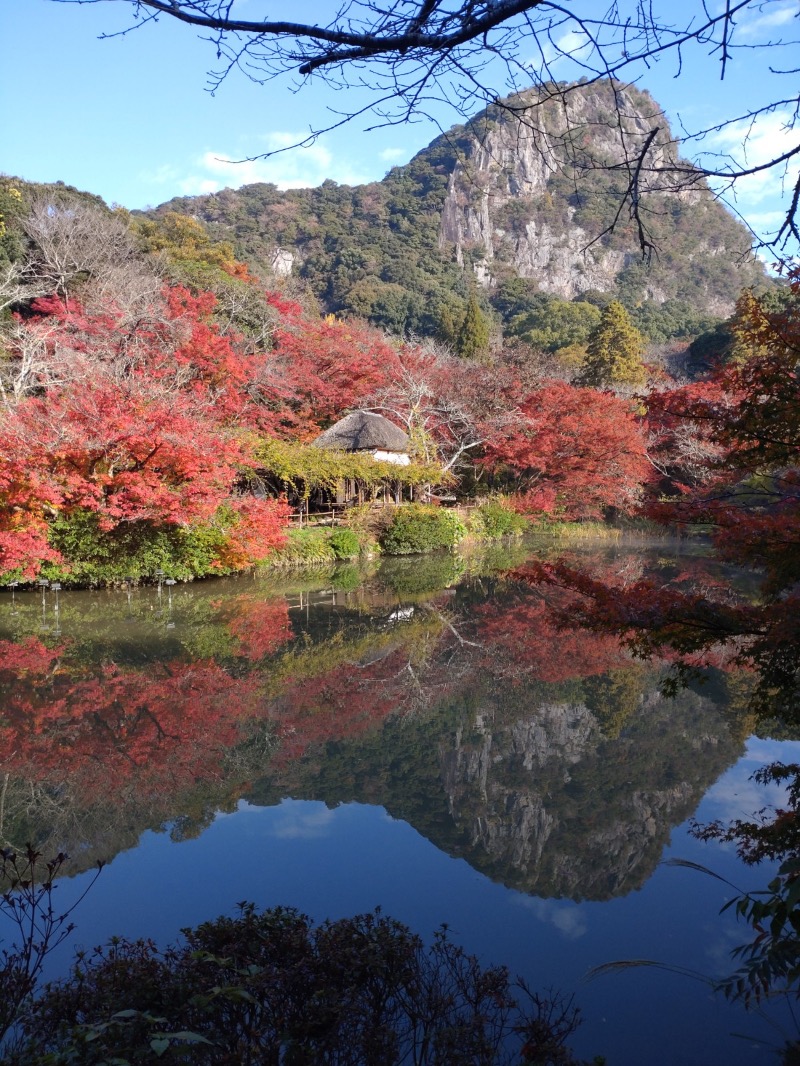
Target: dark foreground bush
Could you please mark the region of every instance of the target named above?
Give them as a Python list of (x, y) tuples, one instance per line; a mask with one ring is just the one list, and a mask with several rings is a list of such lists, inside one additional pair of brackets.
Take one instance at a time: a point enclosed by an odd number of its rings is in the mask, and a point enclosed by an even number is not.
[(408, 504), (396, 509), (391, 525), (382, 535), (380, 541), (381, 547), (387, 554), (398, 555), (427, 552), (443, 548), (453, 548), (466, 533), (466, 528), (454, 512), (432, 506)]
[(428, 948), (404, 926), (376, 912), (313, 926), (308, 918), (294, 910), (278, 908), (261, 913), (245, 904), (238, 918), (221, 918), (184, 932), (185, 944), (162, 951), (149, 941), (116, 940), (87, 956), (79, 956), (67, 980), (47, 986), (24, 1017), (22, 1044), (4, 1060), (10, 1066), (155, 1062), (204, 1064), (310, 1066), (388, 1066), (401, 1063), (480, 1066), (499, 1063), (566, 1064), (577, 1062), (563, 1043), (576, 1026), (578, 1013), (567, 1003), (536, 997), (502, 967), (482, 967), (440, 932)]

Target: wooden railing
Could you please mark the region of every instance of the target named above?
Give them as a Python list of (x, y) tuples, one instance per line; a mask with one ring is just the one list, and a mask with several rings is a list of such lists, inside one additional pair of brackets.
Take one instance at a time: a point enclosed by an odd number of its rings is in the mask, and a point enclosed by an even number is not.
[(289, 521), (299, 525), (337, 525), (341, 520), (342, 514), (342, 510), (332, 510), (330, 511), (309, 513), (305, 511), (296, 512), (289, 516)]

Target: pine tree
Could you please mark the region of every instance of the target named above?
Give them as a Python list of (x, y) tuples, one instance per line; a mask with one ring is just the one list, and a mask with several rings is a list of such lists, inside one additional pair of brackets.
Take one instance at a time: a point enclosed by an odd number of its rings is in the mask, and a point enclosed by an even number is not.
[(611, 301), (602, 312), (601, 320), (589, 335), (586, 356), (579, 379), (580, 384), (596, 387), (615, 385), (641, 385), (645, 379), (645, 370), (642, 360), (644, 344), (643, 337), (633, 325), (627, 310), (617, 301)]
[(456, 348), (459, 355), (466, 358), (471, 358), (485, 351), (488, 347), (490, 333), (487, 318), (482, 312), (474, 292), (469, 295), (465, 317), (457, 338)]

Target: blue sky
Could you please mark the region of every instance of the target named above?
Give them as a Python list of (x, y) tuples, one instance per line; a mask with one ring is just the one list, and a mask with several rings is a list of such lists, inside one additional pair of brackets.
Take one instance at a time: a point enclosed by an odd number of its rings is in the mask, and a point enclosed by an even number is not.
[[(0, 14), (0, 29), (5, 45), (0, 81), (4, 115), (0, 171), (38, 181), (61, 180), (133, 209), (157, 204), (176, 196), (270, 180), (282, 188), (315, 185), (328, 178), (344, 184), (380, 179), (392, 165), (405, 162), (437, 134), (436, 126), (428, 121), (365, 132), (366, 119), (320, 138), (313, 146), (252, 163), (229, 162), (295, 142), (335, 108), (350, 107), (360, 99), (311, 84), (294, 93), (289, 80), (258, 86), (235, 74), (212, 96), (206, 90), (206, 71), (214, 65), (213, 49), (190, 28), (166, 19), (127, 35), (98, 40), (130, 24), (131, 8), (125, 3), (60, 4), (44, 0), (4, 0)], [(740, 53), (725, 82), (719, 82), (717, 61), (696, 51), (685, 56), (681, 76), (676, 78), (673, 58), (662, 61), (638, 80), (665, 108), (671, 120), (691, 126), (707, 124), (790, 88), (767, 74), (768, 55)], [(773, 178), (754, 178), (740, 192), (735, 207), (759, 229), (780, 218), (779, 183)], [(761, 43), (797, 20), (798, 0), (774, 0), (739, 27), (742, 42)], [(785, 117), (781, 111), (767, 118), (748, 140), (748, 159), (756, 162), (786, 145)], [(705, 140), (709, 151), (739, 151), (737, 132)], [(291, 17), (311, 19), (324, 4), (298, 0)], [(674, 0), (673, 11), (697, 9), (697, 0)], [(438, 119), (446, 127), (459, 119), (442, 108)], [(797, 66), (796, 55), (779, 55), (783, 66)], [(270, 14), (286, 16), (286, 8), (275, 7)], [(574, 76), (563, 63), (558, 76)], [(239, 0), (254, 12), (253, 0)]]

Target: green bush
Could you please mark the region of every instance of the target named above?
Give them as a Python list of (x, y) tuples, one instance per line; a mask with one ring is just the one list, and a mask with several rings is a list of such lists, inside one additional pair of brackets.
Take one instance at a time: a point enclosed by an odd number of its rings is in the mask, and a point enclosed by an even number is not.
[(513, 510), (504, 502), (498, 499), (494, 499), (481, 504), (470, 517), (470, 530), (477, 536), (487, 539), (496, 539), (508, 535), (519, 535), (529, 527), (529, 522), (524, 516)]
[(355, 532), (346, 528), (332, 530), (316, 527), (292, 528), (288, 534), (288, 540), (283, 548), (273, 553), (266, 562), (267, 567), (317, 566), (330, 564), (339, 560), (351, 559), (359, 555), (361, 550), (361, 541)]
[(424, 596), (452, 586), (462, 577), (466, 569), (466, 564), (459, 554), (449, 553), (447, 555), (437, 554), (423, 559), (385, 558), (381, 561), (380, 578), (398, 595), (405, 598), (412, 596)]
[(231, 517), (222, 511), (214, 522), (190, 527), (139, 522), (126, 523), (108, 531), (101, 530), (97, 514), (89, 511), (75, 511), (66, 515), (59, 515), (51, 524), (49, 538), (51, 545), (61, 552), (67, 563), (63, 566), (48, 564), (43, 568), (43, 577), (69, 585), (97, 585), (114, 584), (129, 576), (138, 579), (151, 577), (160, 570), (172, 577), (183, 580), (233, 572), (230, 568), (218, 565), (220, 555), (227, 543)]
[(431, 506), (410, 504), (398, 508), (395, 512), (390, 526), (382, 535), (380, 543), (383, 550), (386, 554), (400, 555), (427, 552), (443, 548), (452, 549), (466, 533), (466, 528), (459, 518), (454, 512)]
[(337, 567), (332, 575), (330, 583), (332, 587), (338, 591), (347, 592), (353, 591), (361, 586), (363, 579), (363, 575), (361, 570), (357, 565), (350, 563), (345, 563)]
[(337, 559), (350, 559), (359, 555), (360, 551), (360, 545), (359, 538), (353, 530), (345, 528), (333, 530), (329, 537), (329, 543)]
[(296, 528), (289, 531), (287, 542), (284, 547), (272, 554), (269, 558), (266, 565), (270, 567), (284, 567), (325, 565), (335, 562), (337, 558), (327, 530), (318, 528)]
[(394, 513), (394, 508), (390, 506), (377, 507), (367, 504), (350, 507), (344, 515), (344, 526), (356, 533), (362, 546), (370, 544), (377, 546), (382, 536), (391, 524)]

